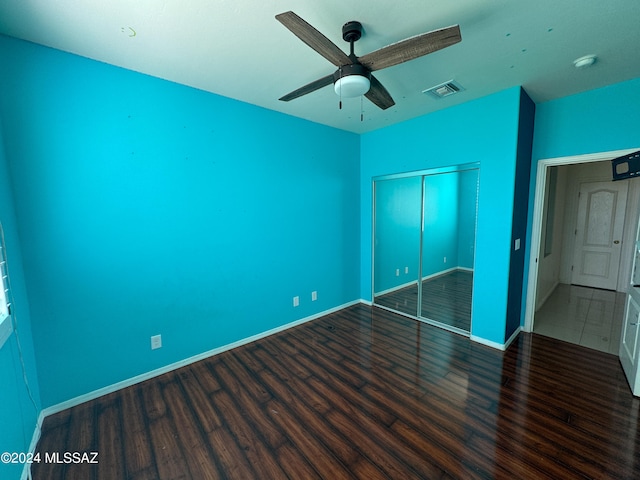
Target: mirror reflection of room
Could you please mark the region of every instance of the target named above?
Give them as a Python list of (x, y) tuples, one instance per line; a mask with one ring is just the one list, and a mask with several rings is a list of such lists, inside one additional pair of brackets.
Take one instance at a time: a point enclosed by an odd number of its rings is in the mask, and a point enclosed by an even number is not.
[(418, 286), (420, 255), (422, 200), (422, 176), (375, 181), (374, 238), (374, 303), (414, 317), (418, 316)]
[(476, 163), (469, 167), (457, 167), (397, 178), (382, 179), (375, 181), (374, 272), (374, 304), (411, 316), (468, 335), (471, 328), (471, 313), (479, 172)]

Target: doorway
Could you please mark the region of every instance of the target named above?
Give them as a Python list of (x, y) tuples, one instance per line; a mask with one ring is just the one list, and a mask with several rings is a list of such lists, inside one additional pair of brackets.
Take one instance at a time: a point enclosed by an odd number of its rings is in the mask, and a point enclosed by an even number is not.
[[(640, 185), (636, 182), (625, 181), (626, 187), (617, 187), (611, 181), (611, 169), (610, 160), (634, 151), (627, 150), (543, 160), (538, 162), (532, 231), (524, 331), (533, 332), (537, 313), (546, 304), (560, 303), (563, 311), (576, 310), (587, 319), (589, 304), (592, 309), (592, 317), (599, 314), (595, 308), (603, 304), (600, 300), (603, 295), (616, 299), (625, 291), (630, 277), (631, 260), (634, 248), (640, 196)], [(618, 200), (611, 200), (617, 195), (609, 193), (620, 188), (626, 192), (627, 206), (622, 211), (622, 231), (616, 231), (618, 243), (615, 247), (620, 249), (620, 259), (608, 260), (620, 267), (617, 274), (608, 275), (614, 279), (603, 287), (609, 290), (595, 290), (571, 285), (576, 282), (573, 272), (576, 268), (576, 262), (581, 260), (577, 237), (579, 204), (586, 201), (583, 195), (579, 195), (581, 185), (591, 192), (607, 192), (592, 200), (597, 203), (604, 199), (605, 207)], [(594, 253), (588, 272), (600, 274), (607, 268), (606, 254)], [(573, 325), (573, 328), (582, 328), (581, 335), (587, 337), (593, 327)], [(550, 188), (556, 181), (562, 182), (559, 188), (554, 186), (556, 198)], [(610, 335), (617, 335), (619, 330), (610, 329)], [(555, 298), (562, 293), (566, 294), (562, 301)], [(566, 314), (558, 314), (558, 320), (567, 318)], [(605, 316), (601, 314), (596, 320), (602, 323)], [(608, 233), (613, 236), (613, 221)], [(588, 202), (582, 208), (588, 212)], [(581, 343), (577, 337), (573, 343)], [(596, 208), (603, 208), (599, 203)], [(603, 232), (599, 230), (595, 236)]]

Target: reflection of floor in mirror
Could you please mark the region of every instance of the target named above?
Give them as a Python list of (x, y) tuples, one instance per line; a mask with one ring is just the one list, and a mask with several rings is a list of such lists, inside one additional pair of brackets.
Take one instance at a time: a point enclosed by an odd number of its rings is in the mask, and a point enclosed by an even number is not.
[[(422, 312), (423, 317), (466, 331), (470, 331), (473, 272), (462, 270), (455, 270), (423, 281)], [(415, 316), (417, 311), (417, 284), (375, 298), (376, 304), (407, 314)]]
[(535, 314), (533, 332), (539, 334), (613, 354), (618, 354), (619, 345), (626, 297), (624, 293), (572, 285), (560, 284)]

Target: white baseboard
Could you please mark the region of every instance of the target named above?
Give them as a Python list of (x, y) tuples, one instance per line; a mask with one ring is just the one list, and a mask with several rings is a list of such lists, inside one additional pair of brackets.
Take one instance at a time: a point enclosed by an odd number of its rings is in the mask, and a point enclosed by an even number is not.
[(553, 286), (545, 295), (540, 298), (537, 299), (535, 307), (535, 311), (537, 312), (551, 296), (554, 292), (556, 288), (560, 285), (560, 281), (556, 281)]
[(522, 326), (519, 326), (505, 343), (505, 349), (504, 347), (505, 351), (517, 337), (522, 330)]
[(396, 286), (390, 288), (379, 292), (375, 292), (374, 295), (376, 296), (380, 296), (394, 292), (413, 285), (417, 285), (418, 282), (417, 279), (406, 283)]
[[(46, 415), (41, 411), (37, 419), (36, 427), (35, 427), (29, 447), (27, 452), (30, 454), (34, 454), (41, 435), (41, 431), (43, 422)], [(21, 476), (21, 480), (31, 480), (31, 464), (25, 462)]]
[[(456, 266), (421, 277), (423, 281), (429, 280), (437, 277), (442, 276), (455, 271), (462, 271), (471, 272), (475, 271), (471, 268)], [(397, 291), (410, 286), (417, 284), (417, 280), (415, 280), (408, 282), (379, 292), (375, 292), (374, 296), (380, 296)]]
[(490, 341), (478, 336), (470, 335), (470, 340), (483, 345), (499, 350), (504, 351), (505, 349), (505, 345), (497, 342)]
[(520, 325), (507, 341), (503, 344), (496, 342), (490, 341), (478, 336), (471, 335), (470, 338), (473, 341), (490, 347), (501, 351), (505, 351), (514, 340), (516, 339), (522, 328)]
[(119, 390), (164, 374), (182, 367), (205, 359), (240, 346), (250, 343), (307, 322), (357, 304), (362, 302), (360, 299), (347, 303), (275, 328), (190, 357), (159, 368), (90, 392), (60, 403), (43, 409), (41, 415), (45, 417)]
[(458, 270), (462, 270), (462, 268), (460, 267), (455, 266), (450, 268), (433, 273), (422, 277), (423, 282), (424, 281), (432, 279), (449, 274), (450, 273)]

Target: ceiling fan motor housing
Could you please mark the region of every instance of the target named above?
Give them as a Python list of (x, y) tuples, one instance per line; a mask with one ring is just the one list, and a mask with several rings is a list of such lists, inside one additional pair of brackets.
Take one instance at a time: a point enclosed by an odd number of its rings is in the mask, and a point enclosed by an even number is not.
[(343, 25), (342, 29), (342, 33), (343, 39), (347, 42), (354, 42), (360, 39), (362, 35), (362, 24), (357, 21), (349, 21)]
[(357, 63), (349, 64), (342, 66), (337, 70), (333, 73), (334, 83), (341, 78), (346, 77), (352, 75), (356, 75), (364, 77), (370, 79), (371, 75), (370, 71), (365, 67)]

